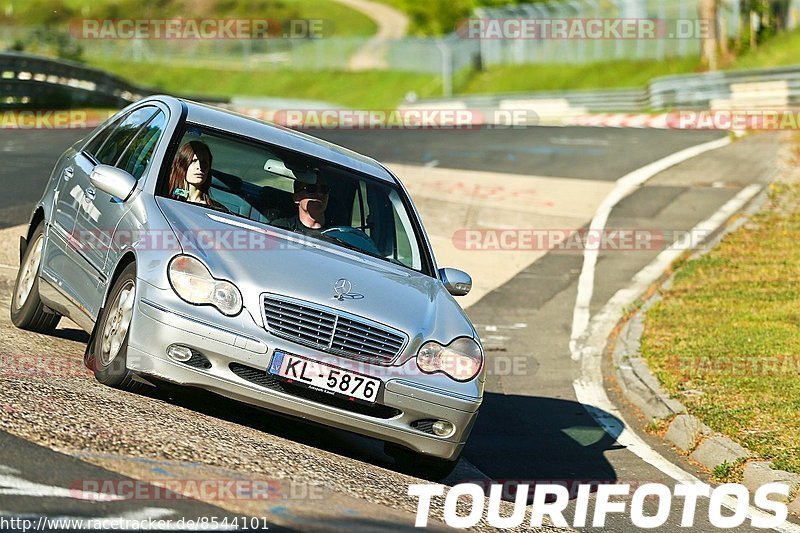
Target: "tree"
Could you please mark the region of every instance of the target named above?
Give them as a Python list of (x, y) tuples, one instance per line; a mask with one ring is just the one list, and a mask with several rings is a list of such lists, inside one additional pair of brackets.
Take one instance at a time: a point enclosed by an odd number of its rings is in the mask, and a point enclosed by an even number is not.
[(718, 0), (699, 0), (699, 10), (700, 20), (705, 23), (701, 37), (701, 63), (711, 71), (717, 70), (718, 64), (718, 31), (717, 18), (719, 6), (718, 5)]

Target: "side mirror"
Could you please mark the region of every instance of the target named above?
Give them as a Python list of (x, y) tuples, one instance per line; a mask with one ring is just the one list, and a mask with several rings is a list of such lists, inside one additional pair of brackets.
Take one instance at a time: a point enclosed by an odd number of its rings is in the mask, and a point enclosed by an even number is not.
[(118, 198), (124, 201), (129, 197), (137, 183), (135, 178), (127, 172), (118, 168), (108, 165), (100, 164), (95, 167), (90, 174), (89, 179), (92, 185), (114, 197)]
[(469, 293), (472, 287), (472, 279), (467, 273), (457, 269), (451, 268), (443, 268), (438, 271), (445, 287), (452, 296), (463, 296)]

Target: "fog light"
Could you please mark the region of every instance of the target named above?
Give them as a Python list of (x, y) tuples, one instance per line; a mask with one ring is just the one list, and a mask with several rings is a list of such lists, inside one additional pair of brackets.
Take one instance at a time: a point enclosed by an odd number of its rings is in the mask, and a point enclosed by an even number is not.
[(175, 361), (182, 362), (186, 362), (191, 359), (193, 354), (191, 349), (185, 346), (177, 345), (170, 345), (167, 349), (167, 356), (171, 359)]
[(453, 424), (446, 421), (439, 420), (434, 422), (432, 426), (432, 430), (434, 434), (440, 437), (447, 437), (453, 434), (455, 428)]

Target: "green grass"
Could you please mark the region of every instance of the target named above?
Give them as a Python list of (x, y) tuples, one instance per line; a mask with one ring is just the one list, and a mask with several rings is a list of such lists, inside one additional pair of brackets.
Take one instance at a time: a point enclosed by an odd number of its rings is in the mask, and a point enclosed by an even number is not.
[(768, 205), (743, 228), (725, 238), (719, 246), (703, 257), (686, 263), (679, 268), (673, 286), (664, 294), (664, 299), (647, 312), (642, 351), (650, 366), (670, 393), (681, 400), (689, 411), (713, 429), (733, 438), (778, 468), (800, 473), (800, 338), (797, 331), (800, 324), (800, 248), (800, 185), (772, 185), (772, 194)]
[(407, 91), (414, 90), (421, 96), (438, 96), (441, 92), (441, 82), (437, 76), (402, 72), (381, 72), (375, 71), (355, 72), (323, 71), (317, 72), (278, 70), (274, 71), (230, 71), (222, 72), (218, 70), (186, 67), (176, 68), (134, 63), (114, 62), (96, 62), (92, 65), (158, 90), (183, 94), (213, 96), (218, 95), (269, 96), (328, 101), (350, 107), (377, 109), (394, 108), (403, 98)]
[[(566, 90), (571, 89), (619, 88), (628, 87), (644, 87), (651, 79), (662, 76), (697, 73), (701, 71), (699, 59), (694, 56), (657, 61), (613, 61), (573, 65), (569, 64), (502, 65), (489, 68), (482, 72), (473, 74), (463, 85), (458, 87), (459, 91), (467, 94)], [(728, 69), (740, 69), (763, 68), (800, 64), (800, 29), (782, 34), (761, 45), (757, 49), (746, 52), (725, 67)]]
[(541, 64), (533, 65), (508, 65), (493, 67), (472, 76), (458, 91), (465, 93), (493, 93), (539, 91), (551, 91), (569, 89), (583, 89), (629, 87), (643, 87), (654, 77), (673, 74), (691, 73), (699, 69), (699, 61), (695, 58), (682, 58), (658, 62), (652, 61), (617, 61), (576, 65)]
[(179, 0), (161, 0), (155, 3), (149, 0), (15, 0), (9, 2), (15, 7), (12, 15), (0, 13), (0, 23), (7, 25), (34, 26), (43, 25), (64, 26), (74, 19), (81, 18), (103, 19), (138, 18), (201, 18), (205, 17), (285, 20), (292, 19), (321, 19), (332, 22), (334, 36), (372, 36), (377, 30), (376, 22), (362, 13), (331, 0), (250, 0), (243, 2), (232, 0), (203, 0), (192, 3)]
[(740, 56), (730, 67), (736, 69), (745, 69), (792, 65), (796, 65), (800, 64), (800, 55), (797, 54), (800, 49), (800, 29), (777, 35), (768, 41), (758, 46), (758, 48)]

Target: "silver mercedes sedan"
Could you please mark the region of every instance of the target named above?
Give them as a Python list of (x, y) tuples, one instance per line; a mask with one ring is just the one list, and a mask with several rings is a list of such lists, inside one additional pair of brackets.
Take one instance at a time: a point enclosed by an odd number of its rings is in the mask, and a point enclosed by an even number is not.
[(65, 315), (91, 334), (84, 361), (102, 384), (129, 390), (165, 382), (200, 388), (253, 405), (380, 439), (399, 466), (438, 477), (446, 475), (456, 462), (471, 431), (482, 401), (485, 376), (484, 353), (476, 330), (453, 297), (468, 293), (472, 279), (460, 270), (437, 267), (430, 244), (409, 195), (395, 175), (377, 161), (313, 137), (222, 110), (166, 96), (154, 96), (128, 106), (69, 149), (59, 159), (21, 241), (21, 264), (11, 304), (12, 323), (21, 328), (47, 333)]

